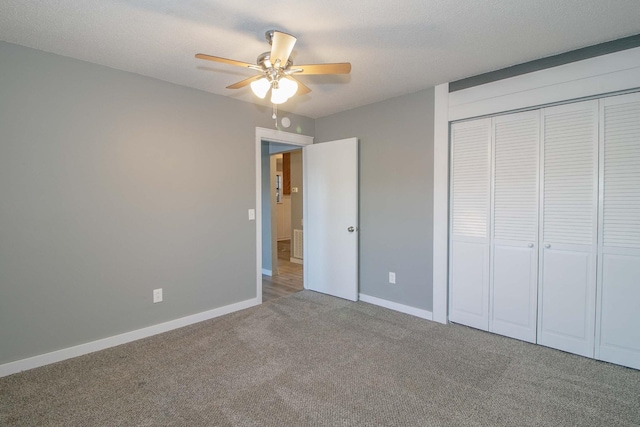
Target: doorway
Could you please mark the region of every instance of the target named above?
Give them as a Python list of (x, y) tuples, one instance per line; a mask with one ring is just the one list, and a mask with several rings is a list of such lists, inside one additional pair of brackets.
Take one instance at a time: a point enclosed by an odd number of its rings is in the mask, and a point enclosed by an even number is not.
[[(270, 275), (263, 272), (262, 298), (264, 302), (297, 292), (303, 289), (303, 253), (302, 249), (303, 231), (303, 222), (302, 213), (303, 209), (302, 152), (300, 148), (291, 151), (277, 152), (292, 146), (270, 145), (270, 153), (279, 152), (275, 154), (270, 154), (270, 205), (272, 216), (271, 229), (272, 267)], [(263, 238), (268, 238), (267, 233), (263, 233)]]
[[(275, 228), (276, 217), (272, 214), (272, 191), (275, 212), (275, 180), (271, 183), (271, 153), (296, 150), (313, 143), (313, 137), (257, 127), (256, 132), (256, 210), (256, 263), (257, 267), (256, 288), (256, 298), (263, 302), (263, 288), (270, 285), (269, 281), (285, 279), (282, 273), (278, 279), (278, 270), (285, 274), (291, 273), (282, 267), (283, 262), (278, 263), (277, 239), (271, 237), (276, 235)], [(290, 251), (294, 253), (294, 236), (291, 235)], [(277, 297), (281, 292), (265, 296), (264, 300), (271, 299), (272, 296)], [(298, 185), (299, 195), (302, 199), (302, 185)], [(300, 218), (300, 231), (302, 228), (302, 218)], [(283, 249), (282, 257), (286, 256)], [(303, 276), (301, 268), (299, 275)], [(263, 287), (263, 277), (266, 279)]]

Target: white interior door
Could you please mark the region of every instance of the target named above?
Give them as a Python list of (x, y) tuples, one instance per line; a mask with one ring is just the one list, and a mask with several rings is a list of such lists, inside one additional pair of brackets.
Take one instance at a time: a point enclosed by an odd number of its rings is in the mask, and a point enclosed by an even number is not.
[(493, 203), (492, 215), (491, 274), (489, 331), (530, 342), (536, 342), (537, 285), (538, 196), (539, 172), (539, 110), (496, 117), (493, 120), (493, 172), (492, 197)]
[(489, 235), (491, 127), (491, 119), (481, 119), (453, 124), (451, 128), (451, 175), (450, 242), (449, 285), (450, 321), (488, 331), (489, 291)]
[(541, 184), (542, 190), (541, 201), (542, 216), (541, 227), (540, 277), (538, 319), (538, 343), (547, 346), (593, 358), (594, 352), (597, 237), (598, 157), (598, 101), (588, 101), (543, 109), (542, 114), (543, 168)]
[(304, 201), (304, 284), (307, 289), (354, 301), (358, 299), (358, 138), (340, 140), (310, 145), (303, 148)]
[(598, 303), (596, 330), (596, 358), (640, 369), (640, 93), (601, 99), (600, 131), (601, 141), (601, 158), (600, 162), (601, 178), (599, 254)]

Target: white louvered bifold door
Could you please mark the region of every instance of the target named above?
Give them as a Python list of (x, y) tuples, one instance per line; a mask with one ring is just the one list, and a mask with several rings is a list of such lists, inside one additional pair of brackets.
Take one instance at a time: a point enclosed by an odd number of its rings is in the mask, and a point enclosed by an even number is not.
[(488, 329), (489, 257), (489, 218), (490, 196), (490, 142), (491, 118), (453, 124), (451, 130), (450, 261), (449, 270), (450, 320), (459, 323), (484, 330)]
[(600, 162), (601, 180), (598, 287), (598, 301), (596, 339), (596, 358), (640, 369), (640, 93), (601, 99), (600, 120), (601, 158)]
[(594, 349), (596, 261), (597, 248), (598, 100), (577, 103), (542, 109), (542, 156), (540, 250), (540, 274), (538, 304), (538, 343), (584, 356), (593, 357)]
[(538, 191), (540, 111), (534, 111), (495, 117), (493, 121), (493, 169), (492, 192), (493, 196), (492, 223), (493, 237), (491, 245), (490, 312), (489, 323), (489, 331), (530, 342), (536, 342), (537, 282), (537, 270), (538, 208), (539, 200)]

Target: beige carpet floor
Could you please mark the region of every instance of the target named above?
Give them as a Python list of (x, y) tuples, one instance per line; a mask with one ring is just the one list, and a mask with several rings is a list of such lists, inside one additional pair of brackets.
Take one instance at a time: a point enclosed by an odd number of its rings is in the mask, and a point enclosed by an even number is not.
[(640, 371), (604, 363), (455, 325), (441, 325), (360, 302), (355, 303), (304, 291), (250, 309), (121, 346), (0, 379), (0, 426), (592, 426), (640, 426)]

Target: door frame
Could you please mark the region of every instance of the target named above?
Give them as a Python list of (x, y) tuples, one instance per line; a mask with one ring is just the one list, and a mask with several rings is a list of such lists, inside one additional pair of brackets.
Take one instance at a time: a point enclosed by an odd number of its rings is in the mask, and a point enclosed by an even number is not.
[[(256, 297), (258, 302), (262, 304), (262, 200), (262, 142), (272, 142), (290, 145), (294, 147), (302, 147), (313, 144), (314, 137), (271, 129), (259, 127), (256, 127), (255, 136), (255, 160), (256, 192), (255, 209), (256, 243)], [(303, 192), (303, 204), (306, 203), (307, 192)]]

